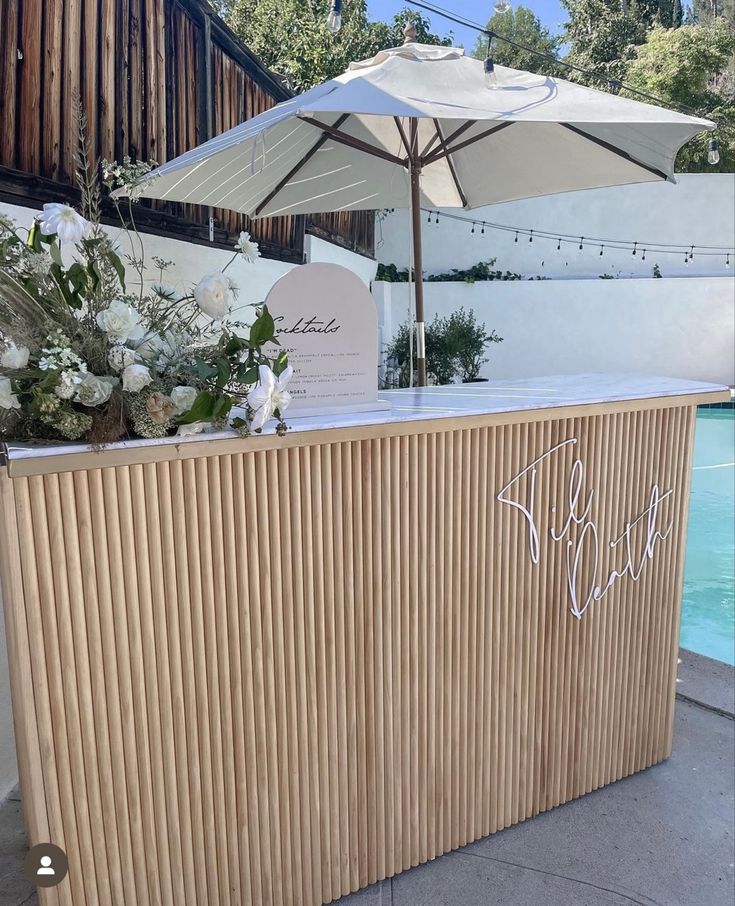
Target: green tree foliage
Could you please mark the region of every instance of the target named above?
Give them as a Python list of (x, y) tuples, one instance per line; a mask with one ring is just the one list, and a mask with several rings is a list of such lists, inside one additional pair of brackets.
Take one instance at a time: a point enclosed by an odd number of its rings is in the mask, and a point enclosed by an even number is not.
[[(570, 49), (568, 61), (583, 68), (600, 72), (608, 79), (621, 80), (625, 73), (626, 64), (633, 54), (633, 48), (644, 43), (657, 11), (658, 4), (647, 0), (561, 0), (569, 15), (569, 20), (566, 24), (564, 38)], [(590, 81), (592, 85), (597, 84), (595, 79)]]
[(452, 42), (431, 33), (426, 19), (408, 10), (398, 13), (391, 24), (368, 21), (366, 0), (343, 0), (342, 27), (336, 36), (331, 34), (325, 24), (331, 0), (221, 0), (220, 5), (228, 23), (243, 41), (267, 66), (283, 76), (293, 90), (300, 92), (342, 73), (353, 62), (371, 57), (380, 50), (403, 44), (403, 26), (410, 19), (417, 26), (417, 41), (433, 44), (447, 44)]
[[(529, 9), (521, 5), (506, 12), (493, 14), (487, 23), (488, 30), (551, 57), (557, 56), (561, 43), (561, 37), (554, 35), (542, 25), (538, 17)], [(500, 65), (556, 77), (565, 77), (566, 73), (565, 69), (541, 58), (534, 54), (497, 39), (493, 44), (492, 52), (494, 61)], [(473, 53), (478, 59), (484, 59), (487, 51), (487, 39), (483, 35), (478, 40)]]
[(717, 121), (720, 125), (715, 136), (719, 144), (721, 160), (717, 168), (708, 165), (706, 148), (710, 135), (698, 136), (681, 151), (675, 164), (679, 172), (719, 171), (728, 172), (735, 170), (735, 93), (732, 79), (727, 71), (735, 48), (735, 32), (719, 17), (711, 25), (686, 26), (676, 29), (656, 27), (651, 31), (645, 44), (637, 48), (625, 74), (627, 84), (656, 96), (675, 109), (688, 109)]

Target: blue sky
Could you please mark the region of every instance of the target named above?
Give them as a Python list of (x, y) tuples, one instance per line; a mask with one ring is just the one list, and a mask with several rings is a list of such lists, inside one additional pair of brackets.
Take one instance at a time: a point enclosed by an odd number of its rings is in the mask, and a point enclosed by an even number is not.
[[(471, 20), (485, 24), (492, 12), (493, 0), (436, 0), (430, 0), (435, 5), (457, 12)], [(559, 0), (528, 0), (520, 4), (533, 10), (547, 28), (555, 33), (561, 31), (561, 25), (565, 20), (566, 14)], [(450, 23), (438, 16), (432, 15), (422, 10), (416, 10), (431, 19), (434, 32), (441, 35), (452, 29), (458, 42), (469, 48), (474, 47), (477, 36), (475, 32)], [(370, 18), (390, 21), (395, 13), (410, 5), (400, 0), (368, 0)]]

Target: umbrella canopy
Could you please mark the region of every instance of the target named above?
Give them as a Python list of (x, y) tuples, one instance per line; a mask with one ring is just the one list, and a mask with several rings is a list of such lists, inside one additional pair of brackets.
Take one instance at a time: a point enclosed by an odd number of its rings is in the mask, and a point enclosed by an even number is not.
[(464, 56), (463, 49), (416, 44), (409, 30), (405, 46), (378, 53), (373, 59), (353, 64), (346, 73), (282, 103), (159, 167), (141, 193), (149, 197), (231, 209), (255, 217), (411, 206), (413, 213), (416, 284), (417, 356), (419, 383), (425, 383), (421, 270), (420, 208), (454, 207), (469, 209), (487, 204), (568, 191), (673, 178), (674, 159), (681, 146), (713, 123), (568, 82), (497, 66), (494, 89), (487, 86), (482, 61)]

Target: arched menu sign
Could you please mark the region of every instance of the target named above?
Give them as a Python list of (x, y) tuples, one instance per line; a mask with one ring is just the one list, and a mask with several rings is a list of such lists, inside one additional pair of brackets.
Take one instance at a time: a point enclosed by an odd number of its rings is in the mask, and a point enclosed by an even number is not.
[(350, 270), (339, 265), (327, 263), (311, 263), (293, 269), (276, 282), (267, 296), (266, 303), (275, 320), (279, 342), (288, 352), (294, 375), (288, 387), (293, 399), (288, 411), (288, 417), (349, 411), (366, 411), (389, 408), (389, 404), (378, 399), (378, 341), (377, 312), (373, 298), (362, 280)]

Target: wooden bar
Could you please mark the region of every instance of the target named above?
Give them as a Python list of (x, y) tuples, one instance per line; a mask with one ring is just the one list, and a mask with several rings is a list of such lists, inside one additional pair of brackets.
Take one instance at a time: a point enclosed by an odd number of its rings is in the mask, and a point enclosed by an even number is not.
[(69, 854), (70, 873), (58, 888), (38, 891), (41, 906), (134, 902), (140, 906), (216, 903), (318, 906), (661, 761), (672, 750), (673, 708), (695, 406), (727, 398), (725, 388), (664, 379), (629, 381), (589, 376), (520, 382), (389, 392), (390, 411), (294, 420), (289, 435), (242, 439), (226, 433), (192, 441), (114, 444), (107, 450), (12, 447), (0, 469), (0, 562), (24, 813), (30, 843), (54, 841)]

